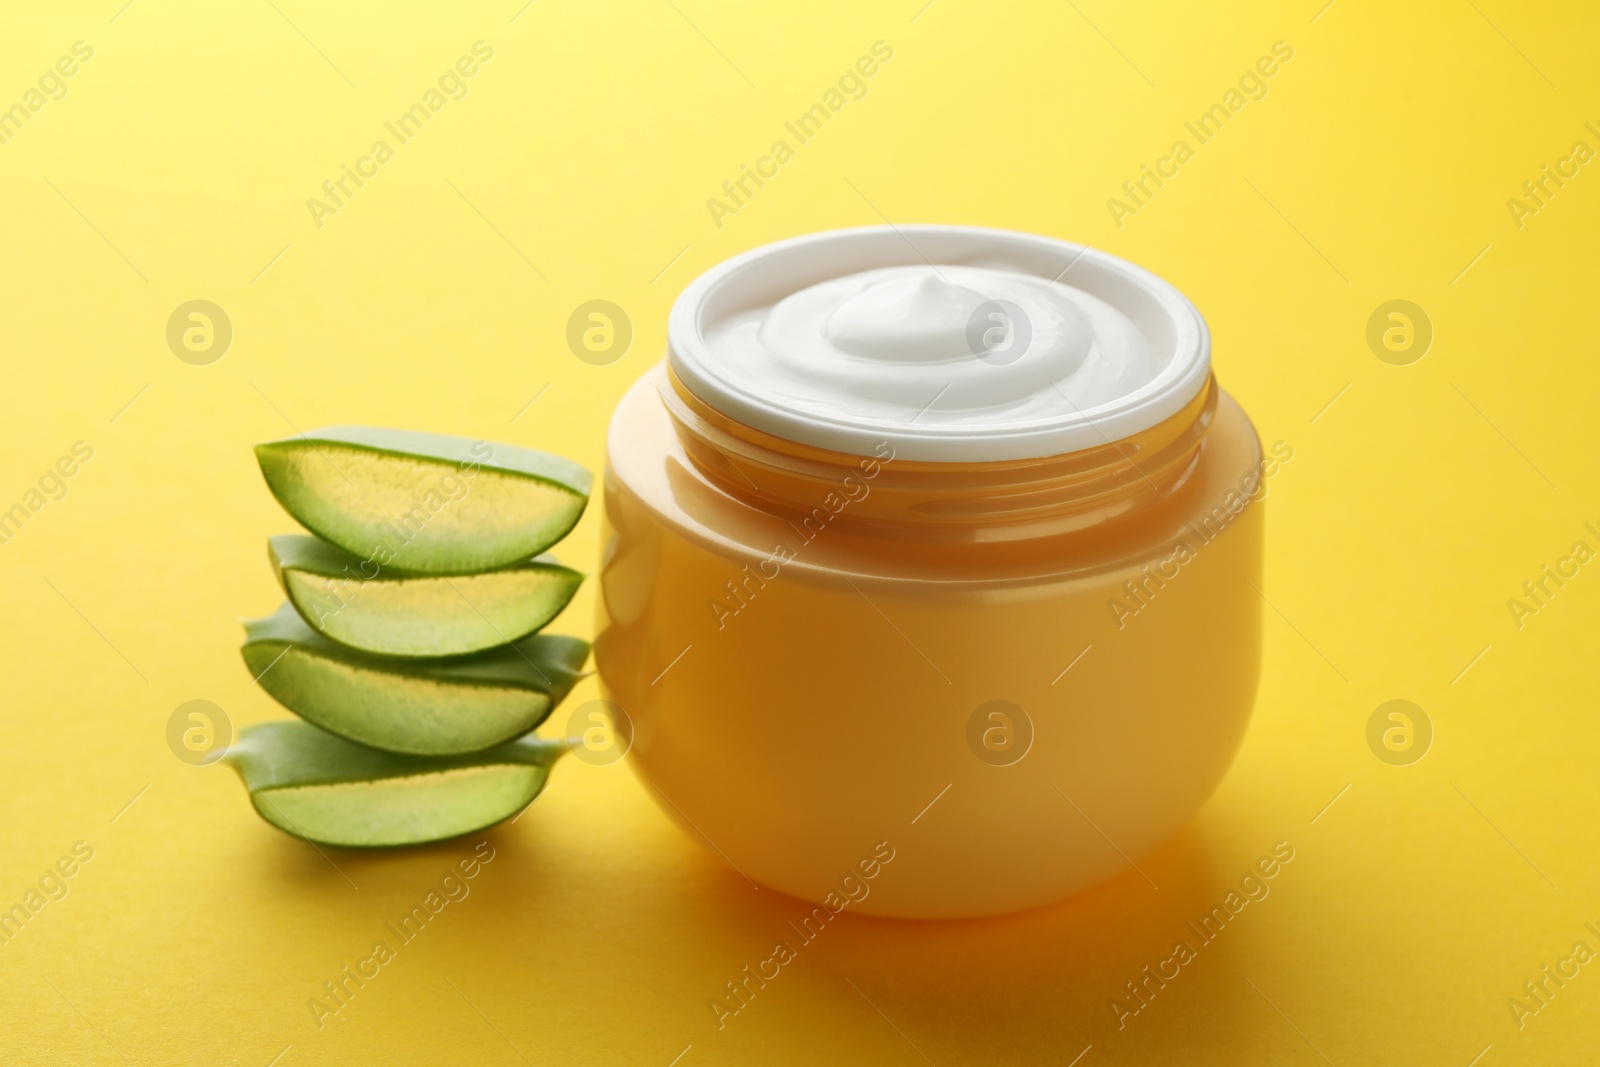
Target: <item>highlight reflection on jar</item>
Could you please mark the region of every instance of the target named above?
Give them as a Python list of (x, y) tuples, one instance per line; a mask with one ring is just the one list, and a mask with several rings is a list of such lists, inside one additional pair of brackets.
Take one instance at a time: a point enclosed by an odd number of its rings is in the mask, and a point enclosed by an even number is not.
[(858, 857), (887, 839), (898, 855), (856, 910), (915, 918), (1006, 912), (1058, 900), (1125, 870), (1181, 828), (1219, 783), (1247, 726), (1259, 668), (1263, 480), (1287, 454), (1264, 457), (1249, 420), (1211, 377), (1209, 337), (1198, 311), (1168, 283), (1114, 256), (1042, 237), (996, 230), (930, 226), (833, 231), (769, 245), (722, 263), (686, 288), (671, 312), (668, 357), (625, 395), (610, 426), (605, 494), (607, 533), (596, 656), (606, 693), (632, 719), (631, 761), (672, 819), (749, 879), (819, 903)]

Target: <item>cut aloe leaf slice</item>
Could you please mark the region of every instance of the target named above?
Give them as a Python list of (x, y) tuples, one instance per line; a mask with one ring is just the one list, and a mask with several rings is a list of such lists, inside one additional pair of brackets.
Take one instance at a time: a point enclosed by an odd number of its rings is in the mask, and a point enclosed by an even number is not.
[(580, 678), (589, 643), (570, 636), (539, 635), (470, 656), (447, 659), (407, 659), (377, 656), (335, 643), (311, 629), (289, 603), (268, 618), (247, 622), (242, 657), (264, 690), (301, 718), (350, 740), (390, 752), (428, 756), (453, 755), (481, 751), (528, 732), (541, 723)]
[(451, 838), (490, 826), (519, 812), (542, 791), (551, 765), (565, 749), (564, 742), (525, 737), (474, 756), (440, 760), (390, 754), (359, 746), (302, 721), (275, 721), (246, 727), (225, 758), (239, 772), (256, 810), (267, 822), (295, 836), (322, 844), (347, 847), (387, 847), (422, 844)]
[(520, 639), (542, 628), (565, 607), (584, 576), (545, 556), (497, 570), (470, 575), (415, 575), (398, 573), (363, 560), (317, 537), (285, 535), (269, 538), (269, 556), (285, 594), (312, 629), (343, 644), (374, 653), (399, 656), (449, 656), (475, 652)]
[(310, 531), (367, 561), (407, 571), (432, 574), (462, 574), (499, 568), (536, 555), (568, 534), (584, 510), (593, 479), (586, 470), (562, 458), (508, 444), (416, 432), (346, 425), (255, 446), (256, 455), (267, 484), (284, 508)]

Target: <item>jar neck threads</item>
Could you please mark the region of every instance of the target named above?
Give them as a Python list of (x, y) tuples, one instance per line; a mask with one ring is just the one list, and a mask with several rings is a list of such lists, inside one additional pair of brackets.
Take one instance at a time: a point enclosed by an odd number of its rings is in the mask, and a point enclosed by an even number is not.
[(1201, 446), (1215, 414), (1219, 393), (1214, 376), (1208, 376), (1198, 393), (1178, 412), (1146, 430), (1090, 448), (1044, 458), (966, 463), (911, 461), (898, 458), (886, 441), (871, 455), (844, 454), (780, 438), (733, 420), (692, 393), (669, 368), (655, 371), (657, 387), (691, 463), (699, 473), (729, 497), (796, 523), (824, 508), (829, 523), (866, 535), (904, 540), (1001, 542), (1055, 536), (1102, 527), (1170, 499), (1188, 480), (1198, 462)]

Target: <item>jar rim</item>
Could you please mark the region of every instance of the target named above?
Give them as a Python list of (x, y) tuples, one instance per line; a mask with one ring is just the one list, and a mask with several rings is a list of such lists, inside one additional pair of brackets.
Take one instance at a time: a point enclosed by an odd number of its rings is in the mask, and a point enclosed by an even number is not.
[[(1148, 430), (1180, 411), (1201, 391), (1210, 375), (1210, 336), (1201, 313), (1179, 290), (1150, 271), (1099, 249), (1037, 234), (980, 227), (920, 224), (830, 230), (763, 245), (721, 262), (694, 279), (677, 298), (669, 315), (667, 361), (677, 378), (704, 403), (753, 428), (803, 444), (852, 455), (867, 455), (886, 439), (904, 459), (934, 462), (987, 462), (1041, 458), (1095, 447)], [(1130, 319), (1165, 363), (1152, 381), (1112, 401), (1068, 414), (1004, 425), (904, 424), (893, 426), (841, 413), (824, 416), (801, 412), (727, 379), (711, 356), (706, 329), (709, 319), (768, 304), (802, 288), (831, 278), (874, 268), (922, 264), (999, 266), (1054, 282), (1072, 271), (1072, 285), (1108, 303)]]

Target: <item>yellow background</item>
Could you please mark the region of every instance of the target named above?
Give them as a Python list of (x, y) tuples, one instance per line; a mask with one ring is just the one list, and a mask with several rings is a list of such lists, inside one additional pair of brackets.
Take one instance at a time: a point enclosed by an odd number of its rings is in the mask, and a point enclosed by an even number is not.
[[(1591, 564), (1519, 631), (1505, 602), (1600, 520), (1600, 460), (1593, 445), (1595, 244), (1600, 225), (1600, 165), (1590, 164), (1519, 230), (1505, 202), (1600, 120), (1594, 52), (1600, 17), (1582, 5), (1309, 3), (1200, 5), (902, 3), (729, 4), (700, 1), (331, 7), (294, 0), (100, 2), (3, 17), (0, 103), (10, 104), (80, 38), (96, 54), (0, 151), (1, 507), (10, 507), (79, 439), (95, 456), (0, 552), (5, 700), (0, 748), (0, 904), (9, 906), (79, 839), (96, 855), (0, 954), (0, 1058), (9, 1064), (551, 1064), (1071, 1063), (1300, 1064), (1538, 1064), (1587, 1062), (1600, 1018), (1600, 967), (1585, 968), (1519, 1031), (1505, 1003), (1600, 921), (1594, 635), (1600, 578)], [(485, 834), (497, 852), (471, 889), (319, 1031), (305, 1004), (477, 840), (386, 854), (320, 853), (260, 822), (230, 770), (186, 766), (166, 746), (167, 717), (184, 700), (214, 700), (240, 725), (283, 715), (239, 663), (240, 619), (278, 605), (262, 542), (293, 527), (263, 487), (248, 445), (329, 424), (364, 422), (507, 440), (599, 465), (610, 406), (660, 353), (669, 303), (695, 273), (737, 251), (794, 233), (889, 220), (1015, 227), (1087, 242), (1147, 265), (1186, 290), (1210, 320), (1218, 374), (1271, 441), (1296, 449), (1270, 486), (1265, 665), (1255, 720), (1233, 772), (1185, 833), (1133, 871), (1065, 905), (994, 921), (916, 925), (845, 915), (719, 1032), (706, 1002), (785, 934), (800, 903), (752, 887), (667, 823), (626, 769), (562, 761), (546, 794), (516, 823)], [(1110, 1002), (1281, 839), (1297, 857), (1198, 960), (1119, 1032)], [(1280, 39), (1295, 57), (1147, 206), (1117, 229), (1104, 203)], [(717, 228), (704, 203), (880, 39), (895, 57), (751, 202)], [(495, 58), (337, 214), (316, 228), (305, 203), (480, 38)], [(595, 297), (621, 304), (636, 328), (631, 351), (609, 367), (580, 363), (563, 341), (571, 309)], [(1419, 303), (1437, 332), (1427, 357), (1406, 368), (1380, 363), (1364, 341), (1368, 314), (1391, 298)], [(167, 316), (194, 297), (225, 307), (236, 337), (219, 363), (187, 366), (165, 346)], [(1395, 697), (1425, 708), (1436, 737), (1420, 763), (1389, 767), (1366, 746), (1368, 715)], [(593, 572), (599, 520), (591, 508), (563, 555)], [(553, 629), (589, 633), (593, 582)]]

